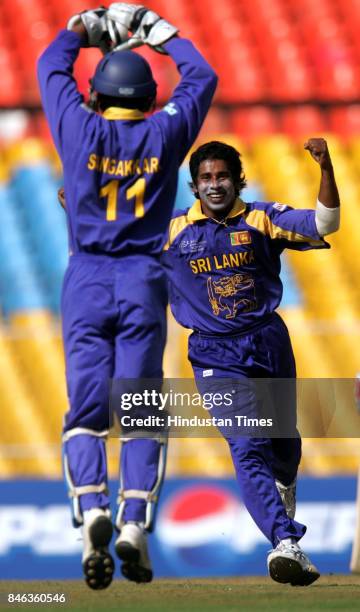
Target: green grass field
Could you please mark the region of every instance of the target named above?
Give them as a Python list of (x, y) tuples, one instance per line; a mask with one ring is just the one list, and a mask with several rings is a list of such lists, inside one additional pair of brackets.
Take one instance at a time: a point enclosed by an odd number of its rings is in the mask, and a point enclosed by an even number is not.
[[(26, 582), (4, 581), (0, 582), (0, 609), (8, 609), (12, 608), (54, 610), (67, 609), (83, 611), (93, 611), (120, 610), (126, 612), (162, 612), (239, 611), (259, 611), (296, 612), (301, 610), (312, 611), (326, 611), (339, 610), (348, 612), (360, 609), (360, 576), (349, 576), (332, 575), (322, 577), (312, 586), (303, 588), (278, 585), (267, 578), (259, 577), (229, 579), (157, 580), (147, 585), (137, 585), (120, 580), (115, 580), (107, 591), (90, 591), (83, 582), (75, 581), (32, 581)], [(11, 593), (64, 593), (66, 598), (65, 604), (7, 604), (7, 594)]]

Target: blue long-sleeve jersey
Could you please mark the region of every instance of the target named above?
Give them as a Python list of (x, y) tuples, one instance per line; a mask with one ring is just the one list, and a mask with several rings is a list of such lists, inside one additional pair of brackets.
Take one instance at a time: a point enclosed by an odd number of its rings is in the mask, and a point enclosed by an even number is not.
[(280, 277), (280, 255), (285, 248), (303, 251), (311, 249), (330, 248), (330, 246), (318, 233), (315, 221), (315, 210), (297, 209), (277, 203), (265, 202), (245, 203), (238, 198), (224, 225), (204, 215), (198, 199), (190, 209), (176, 211), (169, 227), (168, 241), (165, 247), (163, 258), (170, 280), (170, 305), (175, 318), (182, 326), (211, 335), (228, 335), (242, 333), (252, 329), (276, 310), (280, 303), (282, 295), (282, 285)]
[(146, 119), (141, 112), (122, 108), (108, 108), (102, 116), (92, 111), (85, 105), (72, 74), (72, 68), (81, 47), (81, 40), (78, 34), (63, 30), (39, 58), (38, 72), (42, 101), (54, 141), (63, 165), (70, 249), (72, 253), (83, 252), (117, 255), (136, 253), (161, 254), (164, 238), (170, 219), (176, 193), (178, 168), (195, 139), (204, 120), (216, 88), (217, 78), (212, 69), (187, 39), (175, 38), (166, 43), (166, 50), (175, 62), (180, 73), (181, 79), (169, 102), (162, 110)]

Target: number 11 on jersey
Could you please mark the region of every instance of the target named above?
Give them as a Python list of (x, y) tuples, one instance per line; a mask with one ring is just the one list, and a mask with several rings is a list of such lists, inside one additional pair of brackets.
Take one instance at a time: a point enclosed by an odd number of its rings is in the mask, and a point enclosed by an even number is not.
[[(119, 180), (112, 180), (103, 187), (100, 191), (100, 197), (107, 198), (106, 215), (106, 221), (115, 221), (117, 218), (117, 207), (119, 183)], [(130, 187), (126, 191), (126, 198), (128, 201), (135, 198), (135, 204), (134, 213), (136, 218), (140, 218), (144, 216), (145, 212), (144, 204), (146, 184), (145, 178), (141, 177)]]

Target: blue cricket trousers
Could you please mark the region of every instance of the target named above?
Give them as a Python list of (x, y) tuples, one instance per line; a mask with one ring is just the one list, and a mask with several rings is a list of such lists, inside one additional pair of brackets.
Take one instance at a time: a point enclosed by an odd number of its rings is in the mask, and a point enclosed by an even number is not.
[[(287, 417), (293, 424), (294, 437), (276, 438), (246, 437), (225, 435), (229, 446), (238, 481), (246, 507), (255, 522), (275, 548), (279, 540), (291, 537), (299, 539), (305, 534), (306, 527), (287, 516), (275, 483), (276, 479), (288, 486), (296, 477), (301, 457), (301, 440), (296, 428), (296, 390), (295, 385), (296, 367), (288, 331), (280, 316), (274, 313), (255, 329), (249, 333), (240, 334), (235, 336), (210, 336), (195, 332), (189, 337), (189, 357), (200, 393), (209, 388), (209, 372), (215, 378), (277, 379), (290, 379), (285, 386), (275, 385), (273, 401), (275, 405), (279, 402), (283, 411), (285, 402), (288, 413)], [(278, 398), (279, 388), (284, 390), (286, 397)], [(220, 408), (215, 416), (221, 416)]]
[[(111, 378), (162, 378), (162, 360), (166, 337), (167, 281), (159, 261), (153, 257), (140, 254), (115, 258), (110, 256), (83, 254), (72, 255), (64, 279), (62, 298), (62, 319), (68, 395), (70, 407), (65, 417), (64, 434), (64, 452), (65, 474), (73, 501), (74, 525), (81, 524), (83, 511), (95, 507), (106, 507), (110, 504), (107, 489), (107, 473), (105, 439), (109, 426), (109, 395)], [(122, 479), (125, 490), (150, 491), (158, 477), (159, 444), (152, 440), (133, 440), (123, 445), (122, 456)], [(129, 499), (126, 503), (124, 520), (144, 521), (145, 501), (140, 499)]]

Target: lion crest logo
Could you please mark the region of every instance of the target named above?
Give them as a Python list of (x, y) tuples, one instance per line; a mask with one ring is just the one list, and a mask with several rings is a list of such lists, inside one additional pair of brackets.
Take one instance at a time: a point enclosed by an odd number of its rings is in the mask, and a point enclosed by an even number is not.
[[(234, 319), (239, 310), (244, 313), (253, 311), (256, 307), (256, 303), (254, 279), (248, 274), (244, 273), (239, 273), (233, 275), (225, 276), (217, 280), (212, 280), (211, 276), (207, 280), (207, 287), (210, 304), (215, 315), (219, 316), (221, 312), (225, 312), (225, 319)], [(247, 293), (246, 297), (241, 295), (246, 291)]]

